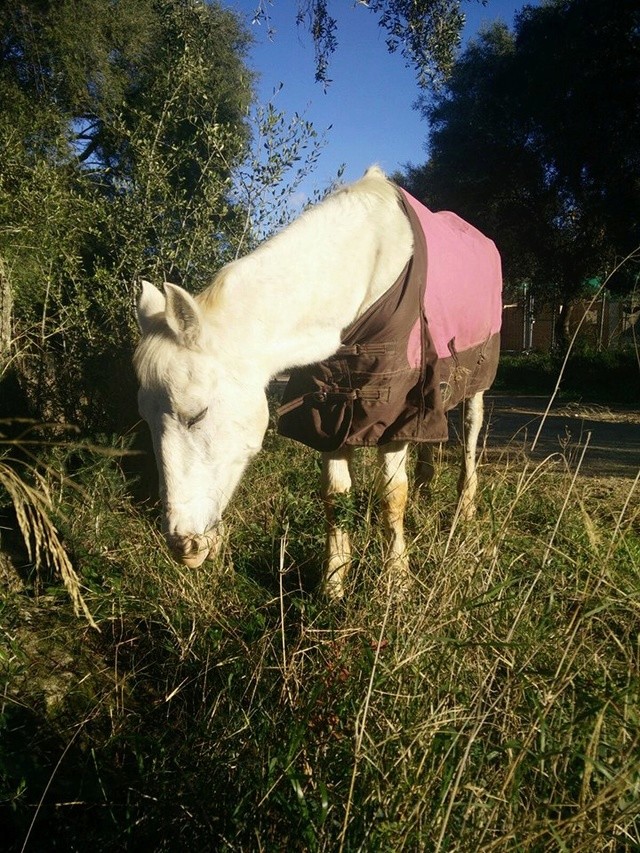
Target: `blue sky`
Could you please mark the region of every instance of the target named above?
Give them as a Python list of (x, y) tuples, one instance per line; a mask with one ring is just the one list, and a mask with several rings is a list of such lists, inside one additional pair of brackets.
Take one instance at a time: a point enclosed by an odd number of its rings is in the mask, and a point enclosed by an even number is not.
[[(376, 16), (356, 0), (333, 0), (331, 11), (338, 21), (338, 48), (330, 59), (329, 77), (333, 81), (326, 91), (315, 81), (314, 48), (309, 32), (294, 23), (298, 0), (273, 0), (273, 6), (266, 2), (274, 32), (270, 39), (265, 25), (250, 25), (259, 0), (226, 0), (225, 4), (246, 16), (255, 40), (248, 63), (259, 75), (258, 91), (261, 102), (271, 101), (287, 114), (302, 113), (320, 132), (331, 126), (318, 166), (305, 188), (324, 187), (334, 178), (341, 164), (345, 163), (344, 181), (350, 181), (359, 177), (370, 164), (377, 163), (389, 173), (408, 163), (417, 165), (426, 161), (425, 142), (428, 127), (413, 106), (419, 93), (413, 70), (406, 67), (401, 53), (389, 54), (385, 42), (385, 32), (378, 26)], [(485, 6), (478, 0), (463, 3), (466, 20), (462, 42), (475, 35), (482, 26), (501, 20), (512, 26), (514, 13), (524, 5), (524, 0), (489, 0)], [(529, 0), (529, 5), (538, 5), (537, 0)]]

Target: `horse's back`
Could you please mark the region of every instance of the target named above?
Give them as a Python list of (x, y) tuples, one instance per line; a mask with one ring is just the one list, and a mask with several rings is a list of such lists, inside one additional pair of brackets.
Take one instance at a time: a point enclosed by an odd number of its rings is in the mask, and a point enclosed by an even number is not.
[(406, 197), (419, 219), (427, 248), (427, 275), (424, 299), (429, 332), (438, 356), (443, 359), (450, 356), (453, 348), (459, 353), (478, 346), (500, 331), (502, 316), (502, 277), (500, 256), (494, 242), (456, 214), (448, 211), (434, 213), (405, 193)]

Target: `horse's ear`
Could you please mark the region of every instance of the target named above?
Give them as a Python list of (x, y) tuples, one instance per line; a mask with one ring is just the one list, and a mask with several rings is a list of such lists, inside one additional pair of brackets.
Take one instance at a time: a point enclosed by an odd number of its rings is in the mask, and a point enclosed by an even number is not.
[(153, 317), (160, 313), (163, 314), (165, 310), (166, 301), (164, 296), (161, 291), (152, 284), (145, 280), (141, 280), (142, 289), (137, 306), (137, 317), (140, 328), (144, 335), (151, 327)]
[(200, 310), (195, 300), (187, 291), (176, 285), (165, 281), (164, 288), (166, 299), (166, 311), (165, 318), (167, 323), (182, 344), (188, 347), (194, 347), (199, 341), (202, 329)]

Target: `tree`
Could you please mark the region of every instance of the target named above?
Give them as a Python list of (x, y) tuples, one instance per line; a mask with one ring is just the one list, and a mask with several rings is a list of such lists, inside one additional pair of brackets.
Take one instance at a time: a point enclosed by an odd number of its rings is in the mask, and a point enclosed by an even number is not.
[[(424, 88), (443, 79), (450, 71), (464, 21), (462, 4), (472, 0), (359, 0), (360, 4), (368, 9), (378, 17), (380, 27), (387, 32), (386, 44), (390, 52), (400, 51), (407, 63), (414, 67), (419, 85)], [(328, 77), (330, 57), (337, 47), (337, 21), (331, 12), (331, 0), (298, 0), (296, 18), (298, 24), (307, 28), (311, 34), (315, 45), (316, 65), (316, 80), (326, 85), (331, 82)], [(262, 20), (269, 24), (268, 4), (262, 0), (258, 0), (254, 20)], [(486, 4), (487, 0), (474, 0)]]
[(563, 196), (567, 210), (579, 217), (582, 231), (590, 235), (590, 242), (597, 243), (601, 234), (603, 246), (624, 255), (637, 247), (640, 233), (640, 8), (635, 0), (614, 0), (606, 5), (593, 0), (557, 0), (552, 4), (537, 9), (525, 8), (518, 21), (517, 34), (518, 75), (527, 93), (525, 106), (533, 126), (540, 159), (552, 170), (557, 192)]
[[(617, 0), (603, 9), (598, 0), (555, 0), (541, 7), (526, 7), (516, 19), (515, 33), (499, 24), (484, 32), (460, 57), (443, 92), (422, 103), (423, 112), (430, 123), (430, 160), (422, 167), (409, 169), (406, 179), (415, 192), (435, 207), (451, 207), (493, 236), (502, 251), (508, 282), (528, 281), (539, 296), (567, 304), (581, 292), (588, 278), (604, 277), (620, 259), (636, 248), (640, 215), (640, 76), (639, 11), (634, 0)], [(626, 287), (622, 274), (611, 285)]]
[(189, 279), (197, 288), (229, 254), (229, 233), (242, 216), (227, 199), (233, 168), (245, 158), (249, 139), (247, 111), (253, 96), (252, 77), (242, 61), (249, 38), (236, 16), (213, 4), (183, 0), (142, 0), (134, 5), (118, 0), (8, 1), (0, 13), (0, 138), (2, 169), (0, 180), (0, 252), (12, 290), (15, 327), (15, 363), (19, 363), (22, 380), (39, 416), (108, 424), (104, 409), (119, 397), (108, 378), (127, 359), (135, 333), (132, 318), (135, 282), (140, 275)]
[[(310, 166), (321, 140), (310, 125), (297, 116), (290, 120), (266, 107), (267, 121), (255, 119), (253, 76), (243, 63), (249, 36), (236, 15), (206, 0), (54, 0), (9, 0), (0, 7), (0, 311), (2, 372), (13, 366), (30, 401), (32, 414), (45, 420), (66, 420), (103, 433), (129, 427), (136, 404), (129, 356), (137, 335), (133, 309), (138, 278), (169, 279), (197, 290), (208, 284), (217, 269), (271, 226), (268, 215), (257, 223), (253, 210), (257, 196), (280, 217), (287, 206), (287, 189), (273, 196), (273, 187)], [(3, 386), (3, 415), (17, 414)], [(251, 183), (246, 180), (247, 163), (254, 163)], [(265, 145), (259, 158), (253, 148)]]
[(190, 92), (200, 87), (216, 95), (200, 106), (204, 111), (203, 121), (242, 121), (251, 92), (251, 77), (242, 61), (250, 38), (233, 14), (223, 11), (217, 4), (184, 0), (139, 0), (135, 3), (98, 0), (61, 0), (45, 2), (7, 0), (0, 15), (2, 55), (2, 81), (7, 94), (18, 93), (33, 103), (48, 104), (66, 121), (71, 120), (70, 136), (79, 160), (116, 168), (126, 166), (126, 151), (110, 126), (117, 115), (125, 122), (142, 109), (157, 114), (167, 87), (167, 77), (190, 56)]

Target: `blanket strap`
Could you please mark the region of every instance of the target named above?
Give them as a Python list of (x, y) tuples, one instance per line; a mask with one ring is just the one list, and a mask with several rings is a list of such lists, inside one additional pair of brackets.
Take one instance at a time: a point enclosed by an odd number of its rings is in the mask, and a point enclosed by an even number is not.
[(320, 391), (313, 392), (300, 396), (279, 407), (277, 411), (278, 418), (296, 409), (308, 401), (319, 403), (338, 401), (353, 401), (357, 399), (366, 402), (388, 402), (390, 398), (390, 386), (383, 386), (375, 388), (369, 388)]
[(348, 356), (357, 356), (362, 354), (369, 355), (383, 355), (388, 353), (395, 354), (395, 343), (378, 343), (347, 345), (342, 345), (333, 358)]

